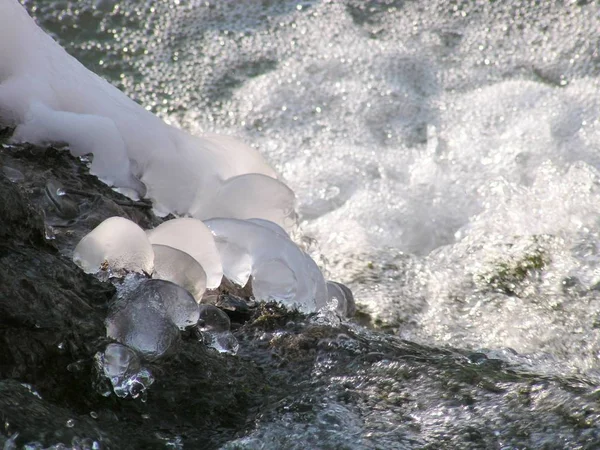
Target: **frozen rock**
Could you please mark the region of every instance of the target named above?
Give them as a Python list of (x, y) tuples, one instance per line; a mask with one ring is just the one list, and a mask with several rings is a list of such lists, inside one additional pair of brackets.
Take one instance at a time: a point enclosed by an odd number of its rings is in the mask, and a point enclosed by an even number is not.
[(154, 253), (154, 271), (152, 275), (153, 278), (172, 282), (182, 287), (191, 293), (199, 304), (206, 289), (207, 281), (206, 273), (200, 264), (188, 254), (182, 251), (169, 246), (157, 244), (152, 245)]
[(144, 231), (132, 221), (121, 217), (112, 217), (104, 221), (82, 239), (75, 248), (72, 260), (87, 273), (96, 273), (107, 264), (110, 271), (122, 271), (120, 270), (151, 273), (153, 269), (154, 254), (150, 243)]
[(212, 289), (216, 288), (220, 285), (223, 273), (221, 261), (214, 239), (213, 235), (203, 222), (199, 220), (190, 218), (179, 218), (164, 222), (156, 228), (147, 231), (148, 238), (152, 244), (158, 244), (172, 247), (188, 254), (198, 262), (206, 273), (206, 287)]
[(225, 274), (232, 274), (232, 280), (242, 278), (236, 253), (246, 261), (242, 269), (250, 272), (254, 294), (257, 299), (278, 301), (289, 307), (296, 307), (304, 312), (313, 312), (319, 307), (327, 303), (327, 294), (324, 279), (317, 265), (286, 236), (278, 230), (250, 221), (234, 219), (212, 219), (205, 222), (213, 233), (223, 260)]

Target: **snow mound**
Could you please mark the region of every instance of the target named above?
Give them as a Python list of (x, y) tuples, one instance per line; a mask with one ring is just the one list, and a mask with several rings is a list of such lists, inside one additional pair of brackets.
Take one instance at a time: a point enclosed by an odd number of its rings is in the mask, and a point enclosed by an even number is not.
[(206, 218), (220, 216), (245, 218), (262, 217), (286, 226), (293, 220), (294, 193), (275, 178), (275, 174), (257, 151), (229, 137), (214, 135), (195, 137), (165, 123), (129, 98), (116, 88), (84, 67), (38, 27), (16, 0), (0, 2), (0, 41), (12, 43), (0, 47), (0, 124), (16, 127), (12, 140), (17, 142), (46, 143), (66, 143), (75, 157), (93, 153), (91, 173), (133, 197), (145, 196), (151, 200), (158, 215), (171, 213)]

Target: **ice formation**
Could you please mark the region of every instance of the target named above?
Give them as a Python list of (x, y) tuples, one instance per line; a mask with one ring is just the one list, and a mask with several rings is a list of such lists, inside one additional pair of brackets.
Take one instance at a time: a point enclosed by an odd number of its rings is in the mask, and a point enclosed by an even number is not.
[[(97, 370), (107, 378), (109, 379), (112, 386), (112, 391), (119, 397), (124, 398), (130, 396), (134, 399), (141, 394), (152, 384), (154, 380), (150, 372), (142, 367), (140, 358), (134, 351), (126, 346), (115, 343), (110, 343), (106, 348), (104, 352), (100, 352), (95, 355), (95, 359)], [(102, 393), (107, 396), (111, 394), (109, 390)]]
[(245, 218), (263, 217), (288, 227), (293, 211), (293, 193), (282, 183), (275, 179), (275, 173), (255, 150), (228, 137), (215, 136), (195, 137), (168, 125), (130, 99), (117, 89), (84, 67), (38, 27), (16, 0), (0, 1), (0, 16), (2, 20), (2, 40), (13, 44), (0, 47), (0, 123), (16, 127), (12, 140), (36, 143), (67, 143), (72, 153), (79, 156), (94, 153), (91, 172), (109, 184), (125, 189), (131, 196), (140, 195), (151, 199), (157, 213), (191, 214), (204, 219), (221, 215)]
[[(290, 238), (272, 227), (249, 221), (233, 219), (210, 219), (205, 222), (214, 234), (216, 243), (222, 258), (224, 275), (241, 285), (245, 285), (249, 278), (252, 278), (253, 293), (257, 299), (278, 301), (289, 307), (295, 307), (306, 312), (312, 312), (327, 303), (327, 292), (322, 274), (312, 259), (298, 248)], [(244, 264), (240, 264), (240, 256), (243, 256)]]
[(225, 312), (213, 305), (200, 305), (200, 310), (198, 324), (198, 328), (201, 333), (204, 344), (222, 353), (230, 353), (235, 354), (239, 348), (239, 344), (237, 340), (230, 330), (230, 320)]
[[(242, 287), (251, 279), (254, 296), (260, 300), (274, 300), (308, 313), (327, 307), (334, 300), (340, 313), (345, 314), (349, 309), (343, 289), (328, 287), (317, 264), (294, 243), (288, 233), (295, 227), (295, 193), (281, 181), (257, 151), (229, 137), (211, 134), (195, 137), (165, 123), (79, 63), (39, 28), (15, 0), (0, 0), (1, 38), (13, 45), (0, 47), (0, 125), (15, 127), (12, 141), (67, 144), (72, 154), (82, 157), (92, 153), (90, 172), (133, 198), (144, 196), (152, 200), (156, 212), (161, 215), (187, 216), (167, 221), (146, 232), (127, 219), (115, 217), (106, 220), (81, 240), (74, 251), (73, 260), (87, 272), (94, 273), (102, 269), (119, 276), (129, 272), (142, 272), (155, 278), (133, 283), (133, 278), (126, 279), (110, 309), (106, 322), (107, 336), (120, 343), (108, 347), (101, 359), (105, 375), (121, 386), (128, 363), (134, 364), (137, 351), (143, 358), (154, 359), (168, 352), (180, 338), (179, 331), (197, 323), (207, 343), (221, 351), (236, 353), (238, 345), (230, 331), (227, 316), (217, 308), (199, 304), (205, 290), (219, 288), (224, 274)], [(49, 180), (46, 195), (64, 218), (78, 215), (58, 185)]]
[(350, 317), (354, 315), (355, 311), (355, 302), (351, 290), (346, 286), (340, 283), (328, 281), (326, 285), (329, 298), (328, 306), (336, 312), (341, 317)]
[(220, 285), (223, 274), (219, 254), (215, 245), (214, 239), (210, 231), (202, 221), (191, 218), (179, 218), (164, 222), (157, 227), (147, 232), (148, 238), (152, 244), (157, 244), (166, 245), (180, 250), (192, 256), (202, 267), (206, 273), (207, 281), (206, 279), (207, 288), (214, 289)]
[(154, 271), (152, 275), (153, 279), (159, 279), (172, 282), (182, 287), (190, 292), (199, 304), (206, 289), (207, 283), (207, 277), (205, 272), (201, 265), (193, 258), (188, 254), (180, 250), (165, 245), (153, 244), (152, 247), (154, 254)]
[(152, 273), (154, 261), (154, 256), (152, 247), (144, 231), (132, 221), (121, 217), (112, 217), (105, 220), (79, 242), (74, 251), (73, 261), (88, 273), (96, 273), (102, 268), (118, 271), (124, 270), (138, 272)]
[(166, 353), (179, 339), (180, 335), (179, 331), (197, 323), (199, 316), (198, 306), (192, 295), (184, 289), (170, 282), (161, 280), (144, 280), (136, 287), (127, 290), (117, 297), (111, 306), (106, 322), (107, 336), (139, 352), (148, 359), (155, 359)]

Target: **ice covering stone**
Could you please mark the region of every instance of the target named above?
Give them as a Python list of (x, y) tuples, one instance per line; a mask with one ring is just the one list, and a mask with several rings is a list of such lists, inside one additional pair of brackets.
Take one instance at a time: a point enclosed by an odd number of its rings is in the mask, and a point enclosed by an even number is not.
[(107, 335), (115, 340), (136, 350), (149, 359), (155, 359), (166, 353), (172, 345), (179, 340), (179, 330), (197, 323), (199, 315), (198, 305), (193, 297), (189, 292), (173, 283), (162, 280), (149, 280), (141, 282), (136, 288), (121, 293), (112, 304), (106, 321)]
[(75, 248), (72, 260), (87, 273), (96, 273), (107, 262), (108, 268), (114, 271), (124, 270), (129, 271), (151, 273), (153, 269), (154, 254), (150, 243), (144, 231), (136, 223), (121, 217), (111, 217), (104, 221), (82, 239)]
[(166, 245), (182, 251), (188, 254), (200, 264), (206, 273), (206, 287), (212, 289), (220, 285), (223, 273), (221, 261), (213, 236), (211, 232), (204, 223), (199, 220), (191, 218), (179, 218), (164, 222), (156, 228), (147, 231), (148, 238), (152, 244), (157, 244)]
[(298, 248), (287, 236), (268, 227), (251, 221), (232, 219), (212, 219), (205, 222), (215, 236), (217, 247), (223, 256), (224, 272), (230, 279), (242, 278), (239, 265), (229, 266), (228, 261), (236, 261), (235, 252), (248, 260), (249, 267), (243, 267), (244, 270), (250, 269), (254, 294), (257, 299), (278, 301), (289, 307), (295, 307), (305, 312), (312, 312), (327, 302), (327, 293), (323, 277), (314, 261)]
[(182, 287), (191, 293), (199, 304), (206, 289), (207, 279), (206, 273), (200, 264), (188, 254), (182, 251), (169, 246), (157, 244), (153, 244), (152, 248), (154, 252), (154, 271), (152, 275), (153, 279), (159, 279), (172, 282)]
[[(220, 216), (237, 215), (238, 202), (228, 207), (227, 201), (247, 188), (251, 194), (244, 212), (245, 217), (263, 217), (277, 220), (288, 215), (291, 191), (275, 179), (275, 174), (257, 151), (228, 137), (217, 136), (195, 137), (168, 125), (101, 78), (89, 71), (40, 29), (16, 0), (3, 0), (0, 4), (1, 40), (12, 44), (0, 46), (0, 123), (16, 127), (12, 140), (18, 142), (44, 143), (48, 142), (67, 143), (72, 154), (78, 156), (94, 153), (91, 172), (107, 183), (124, 189), (130, 196), (145, 195), (152, 200), (157, 213), (194, 214), (204, 218), (216, 216), (207, 208), (216, 207)], [(252, 180), (237, 177), (253, 173)], [(207, 204), (206, 199), (220, 201)], [(255, 205), (258, 209), (250, 214)]]

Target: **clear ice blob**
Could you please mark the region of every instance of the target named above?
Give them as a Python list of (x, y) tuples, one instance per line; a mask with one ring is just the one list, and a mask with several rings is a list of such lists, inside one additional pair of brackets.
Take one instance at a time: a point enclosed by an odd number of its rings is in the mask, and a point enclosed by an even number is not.
[(235, 336), (229, 331), (218, 333), (212, 333), (206, 332), (202, 333), (203, 337), (203, 341), (205, 345), (221, 353), (237, 354), (239, 347), (239, 343)]
[(293, 302), (296, 294), (297, 280), (295, 274), (285, 262), (279, 259), (269, 259), (271, 260), (262, 261), (254, 265), (252, 273), (253, 279), (252, 288), (254, 297), (267, 301), (271, 300), (285, 302)]
[(179, 329), (164, 313), (149, 306), (142, 301), (130, 302), (126, 305), (120, 305), (110, 312), (106, 320), (107, 336), (137, 351), (149, 360), (154, 360), (167, 353), (172, 346), (177, 343), (180, 337)]
[(220, 257), (212, 234), (205, 224), (199, 220), (191, 218), (179, 218), (164, 222), (156, 228), (147, 231), (148, 238), (152, 244), (166, 245), (182, 251), (188, 254), (200, 264), (206, 273), (206, 287), (210, 289), (216, 288), (220, 285), (223, 275), (223, 271)]
[(180, 338), (179, 330), (194, 325), (198, 322), (199, 314), (198, 304), (189, 292), (173, 283), (162, 280), (149, 280), (143, 282), (136, 288), (124, 291), (111, 306), (106, 322), (107, 336), (138, 351), (148, 359), (155, 359), (166, 353)]
[(58, 182), (54, 180), (49, 180), (46, 184), (44, 192), (57, 212), (60, 217), (67, 219), (72, 219), (78, 216), (79, 212), (78, 205), (67, 197), (63, 186)]
[[(95, 357), (96, 366), (101, 373), (110, 380), (113, 391), (118, 397), (124, 398), (129, 396), (136, 398), (141, 394), (152, 384), (154, 380), (150, 372), (142, 368), (139, 356), (131, 349), (126, 346), (116, 343), (112, 343), (107, 346), (104, 352), (97, 353)], [(104, 394), (109, 395), (110, 391)]]
[(151, 245), (144, 231), (136, 223), (121, 217), (111, 217), (104, 221), (88, 234), (82, 238), (74, 250), (73, 261), (87, 273), (95, 273), (102, 269), (107, 268), (114, 272), (129, 271), (151, 273), (153, 269), (154, 255)]
[(207, 281), (206, 273), (200, 264), (188, 254), (182, 251), (169, 246), (157, 244), (152, 245), (154, 253), (154, 271), (151, 278), (169, 281), (181, 286), (192, 294), (198, 303), (199, 303), (206, 289)]
[(201, 332), (211, 332), (216, 333), (228, 331), (230, 330), (230, 320), (228, 315), (218, 307), (211, 305), (201, 304), (199, 307), (199, 312), (198, 327)]
[(328, 308), (336, 312), (337, 315), (341, 317), (350, 317), (354, 315), (355, 311), (355, 307), (354, 298), (351, 290), (344, 285), (333, 281), (328, 281), (326, 284), (329, 298), (328, 303)]
[(198, 321), (198, 328), (202, 334), (202, 340), (205, 345), (222, 353), (236, 354), (239, 348), (239, 344), (237, 340), (230, 331), (230, 320), (226, 313), (220, 309), (212, 305), (200, 305), (200, 317)]

